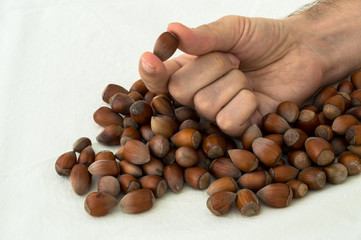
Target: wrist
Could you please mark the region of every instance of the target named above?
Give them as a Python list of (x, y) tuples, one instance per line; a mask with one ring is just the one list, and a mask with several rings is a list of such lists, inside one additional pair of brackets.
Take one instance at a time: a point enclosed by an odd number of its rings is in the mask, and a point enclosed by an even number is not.
[(361, 16), (356, 9), (361, 9), (361, 1), (335, 1), (330, 0), (323, 3), (297, 15), (285, 19), (285, 25), (289, 27), (292, 34), (294, 34), (301, 49), (307, 49), (314, 53), (315, 57), (320, 64), (323, 75), (323, 80), (322, 85), (330, 84), (342, 79), (348, 74), (361, 67)]

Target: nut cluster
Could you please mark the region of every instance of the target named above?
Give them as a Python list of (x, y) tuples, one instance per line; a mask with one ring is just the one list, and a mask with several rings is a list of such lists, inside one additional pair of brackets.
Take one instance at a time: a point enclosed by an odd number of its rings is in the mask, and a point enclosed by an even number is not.
[[(78, 139), (73, 146), (73, 151), (62, 154), (55, 163), (56, 172), (60, 175), (70, 176), (70, 184), (77, 195), (87, 195), (94, 177), (98, 182), (97, 192), (90, 193), (85, 199), (84, 208), (91, 216), (104, 216), (115, 208), (120, 197), (119, 208), (126, 213), (139, 213), (151, 209), (156, 198), (162, 197), (169, 190), (179, 194), (185, 182), (194, 189), (206, 189), (209, 196), (206, 204), (209, 210), (217, 216), (227, 214), (235, 204), (241, 215), (250, 217), (259, 214), (261, 207), (260, 202), (268, 206), (278, 208), (287, 207), (294, 198), (302, 198), (311, 190), (322, 189), (326, 183), (335, 184), (343, 183), (348, 176), (356, 175), (361, 172), (361, 126), (359, 122), (361, 118), (361, 71), (351, 75), (351, 81), (341, 81), (337, 88), (330, 86), (325, 87), (316, 94), (312, 105), (305, 105), (299, 108), (293, 102), (283, 102), (279, 104), (276, 113), (269, 113), (262, 118), (262, 126), (253, 125), (248, 128), (240, 139), (241, 148), (236, 147), (238, 142), (223, 133), (215, 124), (204, 121), (195, 111), (174, 101), (168, 93), (150, 93), (141, 80), (136, 81), (129, 90), (115, 84), (109, 84), (102, 93), (102, 100), (110, 106), (102, 106), (94, 112), (93, 118), (96, 123), (104, 128), (95, 139), (99, 142), (109, 146), (120, 146), (116, 153), (106, 150), (95, 153), (90, 139), (85, 137)], [(161, 55), (164, 49), (157, 50), (164, 60), (174, 53), (176, 48)], [(177, 45), (173, 35), (163, 34), (162, 38), (171, 39), (172, 48)], [(164, 46), (169, 49), (169, 44), (159, 44), (155, 47)]]

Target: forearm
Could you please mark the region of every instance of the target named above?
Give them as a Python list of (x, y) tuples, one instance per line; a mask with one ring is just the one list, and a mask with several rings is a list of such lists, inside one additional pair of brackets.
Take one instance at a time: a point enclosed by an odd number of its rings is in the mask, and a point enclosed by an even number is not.
[(306, 10), (291, 16), (285, 20), (286, 25), (292, 29), (296, 34), (300, 44), (312, 50), (322, 63), (324, 75), (324, 84), (329, 84), (341, 79), (351, 72), (361, 67), (361, 15), (359, 11), (361, 8), (361, 0), (327, 0), (323, 1), (317, 1), (315, 5)]

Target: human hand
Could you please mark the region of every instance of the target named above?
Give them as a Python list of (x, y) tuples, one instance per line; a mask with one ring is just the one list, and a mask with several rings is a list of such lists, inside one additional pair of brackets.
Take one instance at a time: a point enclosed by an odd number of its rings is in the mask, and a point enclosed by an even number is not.
[(192, 29), (178, 23), (168, 25), (168, 31), (175, 33), (179, 39), (179, 47), (185, 54), (162, 63), (156, 56), (149, 52), (142, 54), (139, 66), (139, 71), (142, 79), (151, 92), (164, 92), (169, 91), (173, 98), (182, 104), (195, 108), (199, 114), (208, 120), (216, 123), (226, 134), (233, 136), (240, 136), (248, 126), (254, 123), (259, 124), (263, 115), (275, 110), (278, 104), (283, 101), (292, 101), (299, 105), (312, 95), (319, 87), (328, 83), (326, 77), (329, 64), (326, 54), (321, 51), (316, 51), (315, 46), (323, 44), (321, 39), (308, 37), (306, 41), (302, 41), (303, 34), (310, 34), (299, 30), (291, 21), (256, 18), (248, 18), (237, 16), (227, 16), (215, 22)]

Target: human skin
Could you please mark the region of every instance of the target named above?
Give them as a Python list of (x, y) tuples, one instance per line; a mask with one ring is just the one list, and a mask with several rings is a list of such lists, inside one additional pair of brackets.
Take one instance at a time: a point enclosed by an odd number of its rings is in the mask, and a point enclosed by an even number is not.
[(321, 3), (303, 12), (281, 20), (260, 18), (249, 18), (238, 16), (226, 16), (214, 22), (194, 28), (189, 28), (179, 23), (169, 24), (167, 31), (175, 33), (179, 40), (179, 49), (186, 54), (164, 62), (148, 51), (142, 54), (139, 64), (139, 72), (142, 79), (151, 92), (170, 92), (173, 98), (182, 104), (196, 109), (201, 116), (210, 121), (215, 123), (228, 135), (239, 137), (252, 123), (260, 124), (262, 116), (276, 110), (278, 104), (283, 101), (292, 101), (300, 105), (317, 91), (321, 87), (340, 80), (353, 71), (361, 67), (361, 14), (355, 9), (361, 9), (361, 1), (353, 0), (329, 0)]

